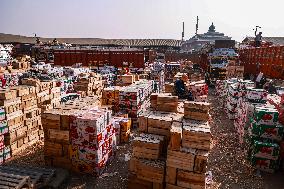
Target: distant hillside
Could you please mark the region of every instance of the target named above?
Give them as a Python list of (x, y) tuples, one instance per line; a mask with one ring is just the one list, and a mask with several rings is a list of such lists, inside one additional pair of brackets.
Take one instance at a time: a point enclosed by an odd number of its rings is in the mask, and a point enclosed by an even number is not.
[[(149, 46), (161, 46), (176, 47), (180, 47), (181, 43), (181, 40), (169, 39), (111, 39), (91, 38), (57, 38), (58, 41), (63, 43), (67, 43), (85, 45), (108, 45), (129, 46), (145, 47)], [(35, 42), (35, 38), (33, 37), (29, 37), (17, 35), (8, 34), (0, 33), (0, 43), (29, 43), (34, 44)], [(52, 41), (54, 39), (52, 38), (45, 38), (39, 37), (42, 42)]]

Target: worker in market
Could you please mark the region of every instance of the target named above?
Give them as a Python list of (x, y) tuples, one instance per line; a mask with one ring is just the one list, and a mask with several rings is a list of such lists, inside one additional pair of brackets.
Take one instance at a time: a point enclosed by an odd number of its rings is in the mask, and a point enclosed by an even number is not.
[(264, 84), (263, 88), (268, 91), (269, 94), (276, 94), (277, 92), (276, 85), (275, 87), (275, 82), (272, 80), (270, 80)]
[(255, 81), (256, 83), (256, 88), (259, 89), (263, 89), (264, 85), (267, 81), (266, 77), (264, 76), (262, 72), (260, 72)]
[(205, 75), (205, 82), (209, 87), (210, 85), (210, 76), (208, 72), (206, 72)]
[(262, 38), (262, 32), (260, 32), (257, 34), (256, 35), (257, 31), (255, 31), (255, 47), (260, 47), (261, 46)]
[(188, 80), (188, 76), (185, 74), (183, 74), (182, 77), (176, 80), (175, 83), (174, 88), (175, 86), (175, 91), (177, 95), (180, 99), (186, 99), (190, 101), (193, 101), (193, 96), (191, 92), (192, 91), (187, 90), (185, 86), (185, 82), (189, 81)]

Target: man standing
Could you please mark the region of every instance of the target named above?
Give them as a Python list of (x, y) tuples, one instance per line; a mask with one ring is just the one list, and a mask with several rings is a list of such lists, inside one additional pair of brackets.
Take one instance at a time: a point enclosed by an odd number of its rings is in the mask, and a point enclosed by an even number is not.
[(259, 32), (257, 35), (255, 30), (255, 45), (256, 47), (260, 47), (261, 46), (262, 38), (262, 32)]

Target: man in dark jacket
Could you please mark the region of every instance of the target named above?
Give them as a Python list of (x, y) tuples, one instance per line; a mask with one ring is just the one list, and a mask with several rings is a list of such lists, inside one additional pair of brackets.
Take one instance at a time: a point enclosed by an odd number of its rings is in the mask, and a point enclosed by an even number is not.
[(191, 92), (186, 89), (185, 84), (185, 83), (188, 79), (187, 75), (183, 74), (181, 78), (176, 80), (175, 83), (175, 91), (177, 95), (180, 99), (187, 99), (192, 101), (193, 100), (193, 96)]

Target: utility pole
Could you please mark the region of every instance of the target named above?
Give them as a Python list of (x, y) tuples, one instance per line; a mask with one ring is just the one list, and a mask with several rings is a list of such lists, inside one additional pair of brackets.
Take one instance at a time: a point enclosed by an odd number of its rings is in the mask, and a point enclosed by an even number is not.
[(196, 34), (197, 36), (198, 32), (199, 22), (199, 17), (197, 16), (196, 31), (195, 35)]
[(183, 27), (182, 32), (182, 42), (184, 39), (184, 23), (183, 21), (183, 25), (182, 29)]

